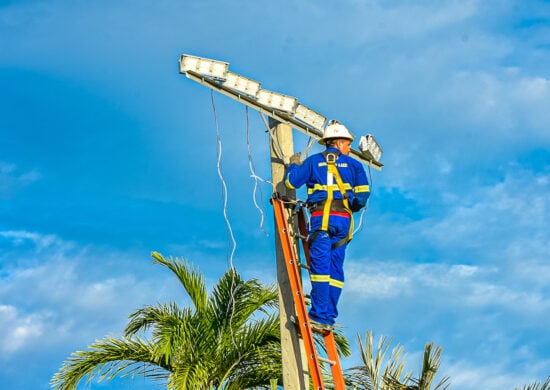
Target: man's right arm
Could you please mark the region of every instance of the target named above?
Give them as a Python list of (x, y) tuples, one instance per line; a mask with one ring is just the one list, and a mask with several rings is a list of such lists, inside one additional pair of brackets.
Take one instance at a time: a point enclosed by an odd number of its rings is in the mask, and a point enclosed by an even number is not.
[(307, 159), (300, 165), (295, 163), (291, 163), (287, 169), (285, 180), (285, 184), (287, 188), (292, 189), (296, 189), (300, 187), (305, 184), (309, 176), (309, 160)]

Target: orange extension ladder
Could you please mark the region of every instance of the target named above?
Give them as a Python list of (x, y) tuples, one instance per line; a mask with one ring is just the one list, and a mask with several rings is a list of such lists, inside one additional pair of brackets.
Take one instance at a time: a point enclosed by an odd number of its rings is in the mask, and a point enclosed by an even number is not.
[[(303, 340), (314, 390), (326, 390), (320, 364), (324, 362), (330, 365), (335, 390), (345, 390), (345, 384), (337, 351), (334, 335), (332, 331), (320, 332), (323, 337), (327, 354), (327, 359), (320, 357), (317, 351), (309, 318), (302, 285), (299, 256), (296, 252), (292, 232), (289, 228), (288, 214), (286, 210), (284, 201), (275, 194), (272, 198), (276, 226), (280, 239), (282, 249), (292, 291), (299, 334)], [(309, 266), (309, 247), (307, 241), (307, 231), (305, 214), (302, 207), (296, 211), (298, 219), (298, 225), (304, 253)]]

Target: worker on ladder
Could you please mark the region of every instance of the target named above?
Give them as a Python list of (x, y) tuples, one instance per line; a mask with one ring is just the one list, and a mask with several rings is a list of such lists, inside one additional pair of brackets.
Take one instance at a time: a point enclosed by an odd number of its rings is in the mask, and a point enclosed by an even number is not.
[(308, 240), (310, 253), (311, 305), (309, 315), (312, 328), (321, 331), (331, 331), (338, 313), (337, 306), (344, 282), (343, 265), (347, 243), (352, 239), (353, 227), (352, 213), (358, 211), (364, 207), (370, 194), (368, 179), (361, 163), (349, 156), (351, 144), (354, 139), (353, 134), (342, 124), (335, 120), (330, 120), (319, 143), (326, 146), (326, 151), (310, 156), (301, 163), (299, 153), (292, 156), (286, 175), (285, 183), (288, 188), (293, 189), (306, 185), (308, 194), (307, 205), (311, 214)]

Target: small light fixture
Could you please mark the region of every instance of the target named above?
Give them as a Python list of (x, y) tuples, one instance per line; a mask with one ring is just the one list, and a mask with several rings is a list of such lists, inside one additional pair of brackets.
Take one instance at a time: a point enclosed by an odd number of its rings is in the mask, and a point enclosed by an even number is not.
[(381, 158), (382, 154), (382, 149), (377, 142), (374, 137), (370, 134), (361, 137), (359, 143), (359, 148), (364, 156), (373, 161), (379, 162)]
[(183, 54), (180, 59), (180, 73), (184, 73), (191, 71), (199, 74), (204, 76), (208, 76), (219, 79), (225, 79), (225, 76), (228, 70), (229, 63), (210, 59), (206, 58)]
[(243, 94), (253, 97), (257, 95), (258, 90), (260, 89), (261, 83), (238, 74), (228, 71), (227, 71), (225, 76), (225, 80), (222, 84), (226, 87), (236, 91)]
[(297, 98), (286, 95), (263, 89), (260, 89), (256, 95), (257, 101), (260, 104), (276, 110), (290, 113), (294, 113), (296, 108), (297, 102)]
[(294, 115), (296, 119), (297, 119), (314, 128), (322, 131), (324, 127), (326, 121), (326, 117), (325, 117), (313, 110), (301, 104), (298, 104)]

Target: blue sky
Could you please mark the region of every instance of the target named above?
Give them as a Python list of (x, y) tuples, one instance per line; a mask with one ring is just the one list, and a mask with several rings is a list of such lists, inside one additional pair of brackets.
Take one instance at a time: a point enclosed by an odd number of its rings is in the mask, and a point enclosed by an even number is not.
[[(216, 131), (209, 90), (178, 74), (178, 56), (187, 53), (230, 62), (230, 69), (262, 82), (263, 87), (291, 95), (329, 117), (339, 119), (357, 134), (373, 133), (384, 149), (383, 172), (372, 171), (373, 192), (362, 228), (349, 248), (346, 263), (347, 277), (338, 318), (351, 340), (368, 330), (392, 337), (408, 351), (409, 368), (417, 371), (425, 342), (433, 341), (444, 348), (441, 373), (450, 376), (453, 390), (502, 390), (544, 379), (550, 374), (550, 84), (550, 3), (546, 1), (292, 1), (102, 1), (0, 1), (0, 381), (5, 389), (47, 389), (49, 379), (71, 352), (109, 334), (121, 334), (129, 313), (143, 305), (185, 297), (167, 272), (151, 263), (150, 251), (186, 258), (199, 266), (212, 284), (232, 261), (244, 277), (275, 281), (273, 234), (268, 184), (259, 184), (264, 198), (257, 197), (267, 218), (264, 226), (253, 202), (254, 184), (249, 167), (245, 107), (223, 96), (215, 95), (222, 149), (222, 166), (228, 190), (227, 213), (238, 246), (231, 260), (223, 211), (222, 185), (218, 177)], [(250, 111), (250, 147), (257, 175), (269, 180), (268, 140), (259, 114)], [(135, 389), (156, 387), (150, 381), (128, 379), (91, 385), (95, 389)], [(305, 136), (295, 132), (296, 149), (304, 148)], [(343, 362), (346, 368), (359, 362), (356, 348), (354, 357)]]

